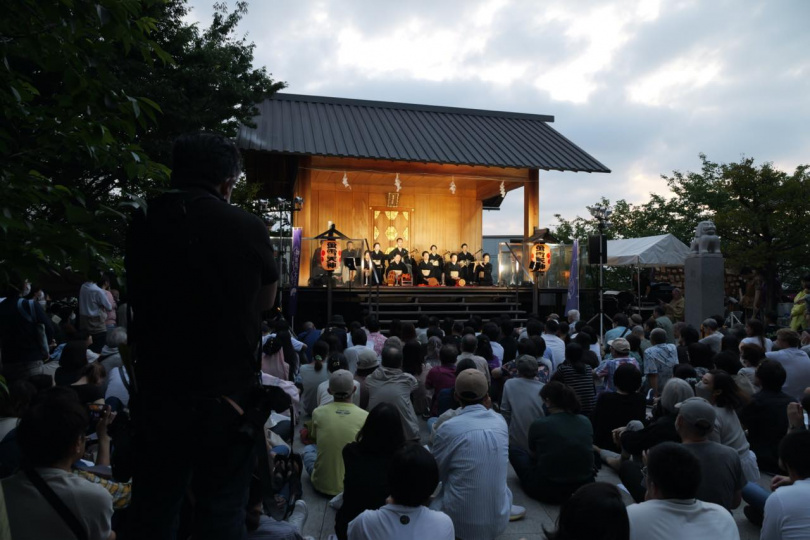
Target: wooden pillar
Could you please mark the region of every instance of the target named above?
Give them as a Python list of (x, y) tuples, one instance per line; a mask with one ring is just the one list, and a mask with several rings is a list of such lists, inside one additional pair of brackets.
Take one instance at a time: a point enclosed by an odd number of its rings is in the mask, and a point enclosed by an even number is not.
[(539, 170), (535, 169), (529, 169), (528, 181), (524, 186), (524, 237), (531, 236), (534, 232), (534, 228), (539, 225)]

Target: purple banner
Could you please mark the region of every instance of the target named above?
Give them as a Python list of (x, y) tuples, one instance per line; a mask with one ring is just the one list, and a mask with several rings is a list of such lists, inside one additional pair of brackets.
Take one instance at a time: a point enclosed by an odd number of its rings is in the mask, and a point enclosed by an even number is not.
[(578, 265), (578, 240), (574, 239), (573, 244), (569, 281), (567, 299), (565, 310), (566, 315), (571, 310), (579, 310), (579, 306)]
[(297, 307), (297, 297), (300, 268), (300, 263), (302, 236), (302, 227), (293, 227), (292, 244), (292, 252), (290, 262), (290, 290), (287, 316), (290, 320), (296, 315)]

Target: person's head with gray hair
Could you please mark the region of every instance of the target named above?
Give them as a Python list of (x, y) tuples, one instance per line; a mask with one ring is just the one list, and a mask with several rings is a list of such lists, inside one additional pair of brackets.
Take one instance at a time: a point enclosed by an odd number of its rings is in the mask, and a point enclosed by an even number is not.
[(403, 343), (397, 336), (393, 336), (386, 339), (383, 345), (383, 348), (389, 348), (389, 347), (398, 349), (402, 351)]
[(718, 329), (718, 325), (717, 321), (713, 318), (706, 318), (702, 323), (703, 331), (708, 335), (715, 333)]
[(477, 348), (478, 344), (478, 340), (474, 334), (468, 334), (463, 337), (461, 343), (462, 352), (469, 353), (474, 353)]
[(577, 309), (572, 309), (567, 312), (567, 316), (569, 324), (572, 324), (580, 320), (580, 313)]
[(403, 355), (402, 350), (391, 346), (388, 346), (383, 348), (381, 356), (381, 365), (386, 368), (397, 369), (402, 369)]
[(634, 335), (638, 336), (639, 338), (644, 339), (645, 335), (644, 330), (642, 326), (634, 326), (632, 329), (631, 333)]
[(650, 334), (650, 341), (652, 345), (656, 345), (663, 344), (667, 342), (667, 335), (665, 330), (661, 328), (655, 328)]
[(683, 402), (695, 395), (691, 385), (685, 380), (678, 378), (671, 378), (666, 384), (661, 395), (661, 403), (662, 407), (666, 413), (673, 413), (677, 412), (676, 404)]
[(106, 346), (110, 349), (117, 349), (121, 345), (127, 343), (127, 332), (125, 328), (121, 327), (117, 327), (108, 333), (106, 340)]

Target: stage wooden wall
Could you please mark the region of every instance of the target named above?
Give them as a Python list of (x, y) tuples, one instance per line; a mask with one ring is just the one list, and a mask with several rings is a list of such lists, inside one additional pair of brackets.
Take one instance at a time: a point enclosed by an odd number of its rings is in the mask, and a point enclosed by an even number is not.
[[(482, 247), (482, 199), (498, 193), (501, 178), (506, 178), (507, 191), (522, 186), (528, 178), (527, 170), (466, 167), (430, 166), (422, 164), (400, 164), (391, 171), (400, 173), (401, 188), (398, 206), (389, 210), (406, 210), (410, 212), (409, 238), (405, 242), (407, 249), (428, 250), (431, 244), (436, 244), (440, 253), (459, 251), (461, 243), (468, 243), (470, 252), (475, 252)], [(396, 192), (393, 173), (381, 169), (386, 163), (322, 158), (305, 158), (300, 165), (295, 194), (304, 198), (304, 208), (295, 215), (295, 226), (303, 227), (303, 237), (312, 237), (326, 230), (330, 221), (343, 233), (352, 238), (366, 238), (371, 245), (373, 241), (372, 207), (387, 207), (386, 193)], [(304, 245), (299, 285), (306, 285), (309, 277), (309, 265), (313, 250)], [(457, 178), (453, 175), (462, 173), (479, 175), (477, 180)], [(352, 189), (342, 186), (343, 166)], [(481, 179), (482, 173), (499, 176), (489, 181)], [(454, 195), (449, 188), (451, 181), (455, 181), (457, 187)]]

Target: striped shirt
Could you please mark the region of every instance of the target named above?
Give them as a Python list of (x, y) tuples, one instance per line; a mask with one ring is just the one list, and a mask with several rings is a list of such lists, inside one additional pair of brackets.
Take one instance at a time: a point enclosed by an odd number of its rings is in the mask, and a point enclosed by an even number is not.
[(456, 537), (466, 540), (491, 540), (503, 532), (508, 525), (513, 496), (506, 483), (508, 464), (508, 428), (502, 416), (478, 404), (461, 408), (456, 416), (445, 422), (435, 434), (433, 452), (439, 467), (440, 479), (443, 483), (443, 494), (435, 504), (453, 519)]
[(595, 407), (596, 395), (592, 369), (586, 367), (585, 371), (581, 373), (576, 371), (574, 367), (566, 363), (558, 367), (556, 375), (554, 379), (559, 380), (574, 390), (580, 400), (581, 406), (580, 414), (589, 416)]

